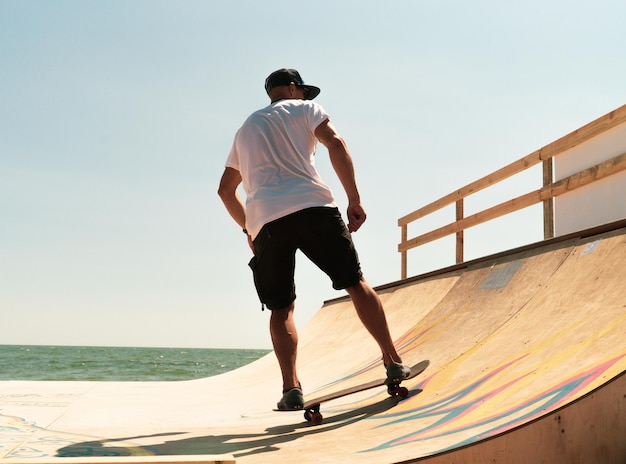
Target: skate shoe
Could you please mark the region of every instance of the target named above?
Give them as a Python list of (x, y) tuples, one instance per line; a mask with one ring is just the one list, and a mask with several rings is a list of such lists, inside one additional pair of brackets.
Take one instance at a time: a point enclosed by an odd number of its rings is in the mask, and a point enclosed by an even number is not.
[(411, 368), (402, 364), (394, 362), (386, 365), (387, 378), (384, 384), (398, 384), (410, 376), (411, 372)]
[(280, 410), (298, 410), (303, 409), (304, 401), (302, 389), (297, 387), (295, 387), (283, 392), (283, 395), (281, 399), (277, 404), (277, 408)]

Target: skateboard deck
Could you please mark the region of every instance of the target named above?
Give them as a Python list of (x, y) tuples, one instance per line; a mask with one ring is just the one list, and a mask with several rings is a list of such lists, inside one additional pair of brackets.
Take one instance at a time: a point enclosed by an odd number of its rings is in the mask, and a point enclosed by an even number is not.
[[(274, 409), (274, 411), (286, 411), (303, 410), (305, 419), (317, 425), (322, 422), (323, 417), (319, 411), (322, 403), (363, 391), (385, 385), (387, 385), (387, 390), (390, 396), (404, 398), (408, 397), (408, 389), (402, 386), (398, 383), (387, 384), (386, 378), (379, 379), (351, 387), (321, 396), (308, 399), (306, 398), (302, 409), (282, 410)], [(425, 370), (429, 364), (429, 360), (424, 360), (411, 367), (411, 373), (404, 381), (414, 378)]]

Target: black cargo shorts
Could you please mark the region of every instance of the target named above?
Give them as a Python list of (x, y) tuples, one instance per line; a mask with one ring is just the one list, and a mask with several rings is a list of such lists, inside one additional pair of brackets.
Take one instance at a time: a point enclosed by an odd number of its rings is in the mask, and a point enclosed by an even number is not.
[(362, 276), (359, 260), (351, 236), (337, 208), (327, 207), (316, 207), (305, 209), (265, 224), (254, 240), (255, 255), (249, 264), (253, 272), (254, 283), (261, 302), (271, 310), (283, 309), (291, 304), (296, 298), (294, 277), (296, 251), (299, 250), (331, 278), (333, 288), (338, 290), (350, 287), (358, 283)]

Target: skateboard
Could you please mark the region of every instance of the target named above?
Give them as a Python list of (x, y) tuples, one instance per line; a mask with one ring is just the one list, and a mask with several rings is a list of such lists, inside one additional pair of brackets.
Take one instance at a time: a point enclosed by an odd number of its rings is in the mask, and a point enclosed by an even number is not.
[[(381, 386), (386, 385), (388, 394), (392, 397), (406, 398), (409, 392), (407, 388), (400, 385), (400, 383), (387, 383), (387, 378), (382, 378), (359, 385), (351, 387), (315, 398), (305, 400), (302, 410), (304, 411), (304, 418), (308, 421), (316, 425), (322, 424), (323, 417), (319, 410), (322, 403), (356, 393)], [(429, 366), (429, 360), (424, 360), (411, 367), (411, 373), (404, 381), (415, 377), (421, 373)], [(281, 410), (275, 409), (275, 411), (290, 411), (288, 410)]]

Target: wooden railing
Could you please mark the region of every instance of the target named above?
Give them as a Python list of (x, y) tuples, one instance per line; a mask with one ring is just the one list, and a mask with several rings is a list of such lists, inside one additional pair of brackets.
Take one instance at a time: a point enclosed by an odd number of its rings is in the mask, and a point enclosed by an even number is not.
[[(401, 241), (398, 246), (398, 250), (401, 254), (401, 275), (403, 279), (407, 277), (407, 254), (408, 250), (452, 234), (456, 234), (456, 262), (461, 263), (464, 259), (464, 230), (538, 203), (543, 202), (543, 218), (544, 238), (548, 239), (554, 237), (554, 198), (558, 196), (612, 175), (626, 169), (626, 153), (617, 156), (556, 182), (553, 181), (553, 159), (564, 152), (626, 121), (626, 105), (619, 108), (542, 148), (494, 172), (399, 219), (397, 224), (401, 229)], [(543, 163), (543, 187), (466, 217), (464, 215), (464, 199), (469, 196), (500, 182), (539, 163)], [(456, 204), (456, 220), (450, 224), (412, 238), (408, 238), (408, 224), (452, 204)]]

